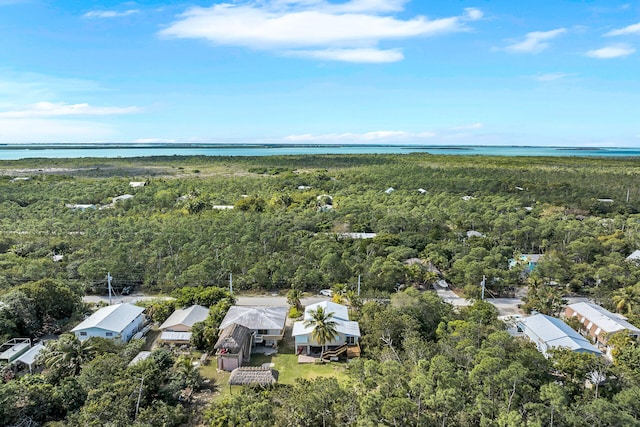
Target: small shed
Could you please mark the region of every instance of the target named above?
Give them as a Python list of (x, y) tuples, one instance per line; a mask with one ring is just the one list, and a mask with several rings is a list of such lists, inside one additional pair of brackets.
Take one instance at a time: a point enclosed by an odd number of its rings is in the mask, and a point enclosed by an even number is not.
[(240, 367), (232, 370), (229, 380), (229, 385), (257, 386), (266, 387), (276, 384), (278, 379), (278, 371), (267, 367)]
[(385, 190), (386, 195), (387, 194), (390, 194), (396, 190), (392, 187), (389, 187), (389, 188)]
[(35, 368), (37, 364), (37, 358), (40, 353), (45, 349), (45, 345), (40, 342), (28, 350), (16, 359), (14, 363), (20, 363), (27, 367), (30, 373), (33, 373)]
[(141, 351), (129, 362), (128, 366), (132, 366), (135, 365), (140, 362), (145, 360), (150, 357), (151, 353), (151, 351)]

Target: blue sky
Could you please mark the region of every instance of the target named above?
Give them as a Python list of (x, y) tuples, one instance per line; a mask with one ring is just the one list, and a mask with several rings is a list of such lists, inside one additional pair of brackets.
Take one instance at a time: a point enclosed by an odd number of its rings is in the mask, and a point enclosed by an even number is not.
[(439, 145), (532, 145), (640, 147), (640, 1), (538, 0), (412, 0), (287, 0), (158, 2), (0, 0), (0, 143), (57, 142), (197, 142), (388, 143)]

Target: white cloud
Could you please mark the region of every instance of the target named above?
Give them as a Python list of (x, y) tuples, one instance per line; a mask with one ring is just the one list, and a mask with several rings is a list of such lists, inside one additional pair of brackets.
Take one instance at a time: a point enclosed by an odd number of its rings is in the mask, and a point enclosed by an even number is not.
[(140, 11), (136, 9), (130, 9), (132, 10), (121, 11), (123, 12), (104, 10), (98, 10), (86, 12), (83, 16), (85, 18), (111, 18), (122, 17), (140, 13)]
[(568, 77), (574, 76), (575, 74), (559, 72), (555, 72), (551, 73), (548, 73), (538, 74), (530, 77), (538, 81), (545, 82), (554, 81), (564, 79)]
[(394, 142), (419, 139), (435, 138), (436, 134), (432, 132), (421, 132), (417, 133), (402, 131), (373, 131), (365, 133), (338, 133), (314, 135), (312, 134), (302, 134), (285, 136), (284, 140), (292, 142)]
[(605, 36), (612, 36), (635, 35), (640, 35), (640, 23), (637, 23), (623, 28), (610, 31), (607, 33), (603, 35)]
[(423, 16), (417, 16), (407, 19), (399, 19), (389, 13), (404, 10), (405, 0), (352, 0), (341, 4), (312, 0), (268, 0), (244, 4), (217, 4), (209, 8), (195, 7), (188, 10), (175, 22), (159, 33), (164, 36), (180, 38), (204, 39), (219, 45), (271, 50), (289, 55), (320, 59), (353, 62), (393, 62), (404, 58), (398, 49), (379, 50), (378, 45), (382, 42), (457, 32), (468, 30), (467, 23), (482, 18), (482, 12), (474, 8), (467, 8), (462, 15), (431, 20)]
[(55, 103), (47, 102), (39, 102), (28, 106), (28, 109), (0, 112), (0, 117), (7, 118), (23, 118), (44, 117), (67, 116), (91, 116), (110, 115), (129, 114), (141, 111), (138, 107), (95, 107), (86, 103), (76, 104)]
[(175, 139), (157, 138), (141, 138), (133, 141), (135, 143), (148, 143), (146, 144), (155, 143), (172, 143), (177, 141)]
[(586, 56), (598, 59), (609, 59), (628, 56), (634, 53), (635, 49), (629, 46), (625, 45), (613, 45), (598, 49), (590, 50), (585, 53)]
[(86, 142), (89, 140), (99, 139), (111, 136), (116, 133), (110, 126), (100, 123), (81, 121), (53, 119), (8, 119), (0, 118), (0, 140), (6, 143), (36, 143), (40, 142), (44, 143), (57, 142)]
[(482, 123), (474, 123), (474, 124), (459, 126), (450, 128), (453, 130), (475, 130), (480, 129), (484, 127), (484, 124)]
[(372, 49), (337, 49), (315, 50), (310, 51), (298, 50), (290, 51), (289, 55), (294, 56), (311, 58), (325, 60), (331, 60), (358, 63), (377, 63), (396, 62), (404, 59), (403, 53), (397, 49), (388, 50)]
[(524, 40), (509, 45), (504, 49), (508, 52), (515, 53), (538, 53), (550, 47), (548, 41), (568, 31), (564, 28), (555, 29), (555, 30), (545, 31), (541, 31), (531, 32), (526, 34)]

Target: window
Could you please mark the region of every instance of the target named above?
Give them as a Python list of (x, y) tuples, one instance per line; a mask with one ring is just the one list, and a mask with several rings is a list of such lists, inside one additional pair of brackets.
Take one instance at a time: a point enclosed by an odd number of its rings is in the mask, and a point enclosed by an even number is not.
[(355, 345), (356, 343), (356, 337), (352, 336), (347, 336), (346, 339), (346, 343), (350, 345)]
[(112, 337), (113, 335), (113, 333), (111, 332), (106, 332), (106, 336), (108, 337)]
[(80, 332), (80, 336), (87, 336), (87, 332)]
[(258, 335), (268, 335), (268, 330), (263, 329), (259, 329), (257, 332)]

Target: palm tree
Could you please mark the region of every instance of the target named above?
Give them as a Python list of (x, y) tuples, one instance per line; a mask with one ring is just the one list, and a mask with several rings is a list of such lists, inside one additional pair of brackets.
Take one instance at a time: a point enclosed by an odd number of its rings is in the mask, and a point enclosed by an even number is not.
[(331, 289), (333, 292), (332, 301), (338, 304), (344, 304), (346, 298), (346, 294), (348, 291), (348, 286), (345, 284), (341, 283), (337, 283), (332, 286)]
[(358, 311), (361, 309), (362, 305), (362, 301), (356, 291), (352, 290), (350, 290), (346, 292), (345, 297), (348, 302), (348, 304), (353, 310)]
[(630, 314), (638, 301), (638, 296), (634, 287), (630, 286), (625, 287), (614, 291), (612, 296), (612, 300), (614, 303), (618, 312), (626, 314)]
[(294, 288), (290, 290), (289, 290), (286, 296), (287, 298), (287, 303), (292, 306), (294, 306), (297, 310), (301, 310), (302, 307), (301, 302), (302, 292), (299, 290)]
[(325, 347), (327, 343), (332, 341), (339, 336), (337, 330), (337, 322), (333, 320), (333, 313), (326, 311), (323, 307), (319, 306), (317, 309), (309, 311), (310, 319), (304, 321), (304, 327), (313, 327), (312, 335), (313, 339), (321, 345), (324, 353)]
[(71, 375), (78, 375), (84, 363), (92, 359), (95, 352), (93, 344), (90, 340), (80, 341), (75, 335), (69, 334), (64, 334), (58, 340), (51, 342), (49, 352), (45, 360), (45, 364), (49, 369), (53, 369), (62, 372), (66, 372)]

